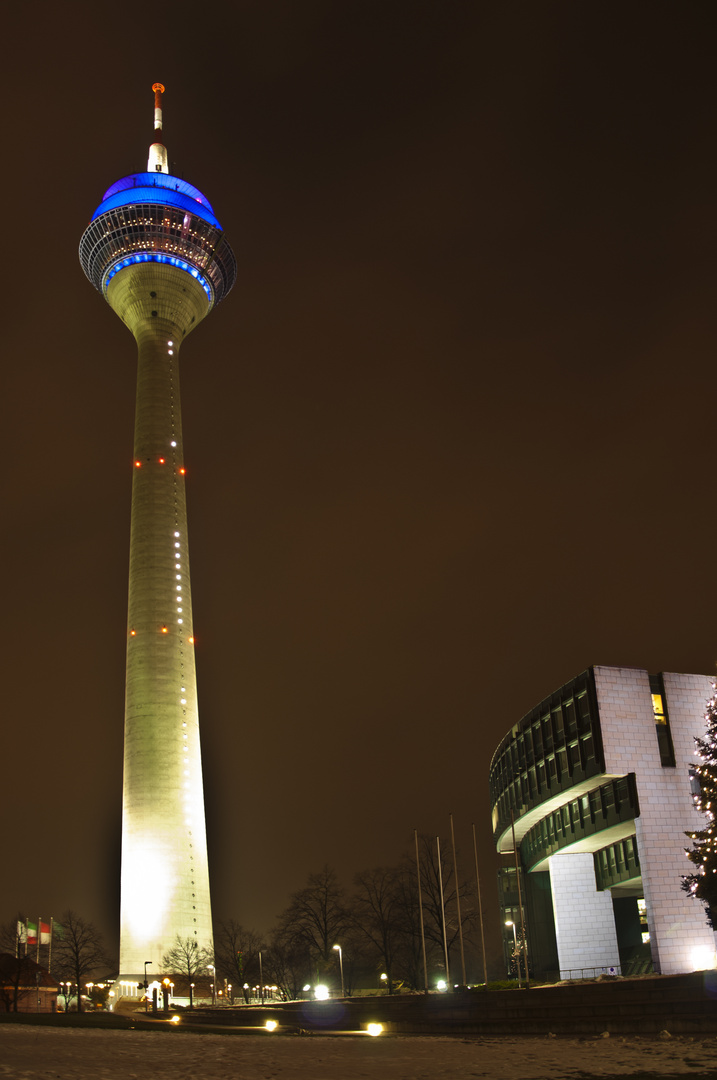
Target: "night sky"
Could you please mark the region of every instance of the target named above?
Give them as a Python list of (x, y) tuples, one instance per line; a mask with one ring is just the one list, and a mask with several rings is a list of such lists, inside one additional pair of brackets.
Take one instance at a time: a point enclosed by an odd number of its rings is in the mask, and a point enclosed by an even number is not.
[(333, 864), (348, 887), (356, 871), (397, 861), (417, 830), (448, 839), (448, 814), (454, 814), (463, 877), (472, 875), (471, 822), (477, 825), (487, 913), (498, 928), (488, 789), (489, 760), (502, 737), (534, 704), (593, 663), (712, 674), (717, 656), (714, 616), (715, 454), (715, 9), (711, 4), (261, 0), (201, 5), (20, 4), (5, 13), (3, 223), (4, 635), (1, 853), (4, 914), (56, 916), (69, 906), (97, 922), (115, 948), (117, 939), (127, 574), (136, 350), (131, 336), (83, 276), (76, 254), (80, 236), (107, 186), (144, 167), (152, 134), (154, 81), (164, 82), (164, 129), (172, 170), (207, 193), (238, 259), (237, 286), (182, 348), (181, 368), (193, 593), (214, 916), (266, 932), (309, 873)]

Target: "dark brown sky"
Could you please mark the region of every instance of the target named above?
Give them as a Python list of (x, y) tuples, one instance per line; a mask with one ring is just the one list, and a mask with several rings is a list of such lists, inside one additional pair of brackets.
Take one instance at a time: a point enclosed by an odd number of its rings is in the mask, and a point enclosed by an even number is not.
[(200, 699), (215, 915), (266, 931), (309, 872), (334, 863), (348, 885), (357, 870), (397, 860), (416, 829), (445, 836), (451, 811), (468, 874), (471, 822), (477, 822), (491, 914), (496, 918), (487, 780), (490, 757), (506, 731), (539, 700), (593, 662), (712, 674), (717, 646), (714, 622), (715, 174), (715, 10), (699, 3), (518, 3), (274, 0), (203, 5), (34, 4), (14, 11), (6, 25), (3, 199), (4, 600), (3, 821), (0, 837), (5, 912), (52, 915), (71, 905), (117, 934), (126, 589), (135, 369), (133, 340), (83, 276), (76, 256), (80, 235), (108, 185), (144, 167), (151, 131), (153, 81), (165, 83), (165, 133), (171, 161), (210, 198), (238, 257), (236, 289), (182, 349), (183, 402)]

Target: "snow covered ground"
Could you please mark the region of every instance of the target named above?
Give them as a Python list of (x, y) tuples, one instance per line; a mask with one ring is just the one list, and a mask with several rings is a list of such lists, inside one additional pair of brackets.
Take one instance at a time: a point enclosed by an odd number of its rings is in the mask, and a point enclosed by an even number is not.
[(171, 1031), (63, 1029), (2, 1024), (0, 1028), (0, 1080), (187, 1080), (422, 1080), (470, 1080), (481, 1077), (505, 1080), (569, 1080), (588, 1077), (664, 1076), (690, 1073), (694, 1076), (717, 1076), (717, 1038), (663, 1037), (556, 1038), (407, 1036), (327, 1035), (299, 1036), (258, 1034), (199, 1034)]

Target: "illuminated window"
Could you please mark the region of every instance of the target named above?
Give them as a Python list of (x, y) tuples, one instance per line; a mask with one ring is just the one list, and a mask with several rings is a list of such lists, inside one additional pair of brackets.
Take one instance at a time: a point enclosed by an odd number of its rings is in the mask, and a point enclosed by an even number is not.
[(661, 764), (664, 767), (675, 767), (675, 758), (668, 716), (663, 679), (661, 675), (650, 676), (651, 697)]

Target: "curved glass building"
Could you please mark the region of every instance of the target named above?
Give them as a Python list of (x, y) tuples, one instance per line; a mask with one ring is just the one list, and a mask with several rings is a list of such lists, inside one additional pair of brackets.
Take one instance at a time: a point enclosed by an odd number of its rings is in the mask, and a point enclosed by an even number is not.
[(653, 970), (670, 974), (714, 965), (715, 942), (702, 907), (681, 890), (681, 877), (686, 872), (685, 833), (700, 826), (690, 787), (690, 767), (695, 755), (694, 737), (703, 731), (705, 706), (712, 693), (712, 680), (702, 675), (665, 674), (653, 676), (639, 669), (592, 667), (559, 689), (524, 716), (506, 735), (493, 756), (490, 772), (493, 835), (499, 853), (514, 855), (513, 833), (517, 843), (519, 883), (513, 866), (501, 870), (501, 899), (507, 956), (513, 944), (511, 924), (525, 923), (530, 963), (536, 973), (560, 972), (561, 977), (583, 977), (606, 971)]
[(126, 673), (121, 878), (120, 976), (124, 992), (136, 995), (147, 974), (155, 979), (165, 974), (164, 956), (180, 941), (198, 953), (213, 946), (197, 695), (185, 484), (186, 474), (182, 429), (178, 358), (183, 340), (230, 291), (237, 275), (234, 256), (208, 200), (195, 186), (169, 174), (162, 132), (161, 84), (155, 84), (155, 137), (150, 149), (147, 171), (129, 175), (113, 184), (105, 193), (79, 243), (83, 271), (136, 338), (138, 357), (132, 491)]

